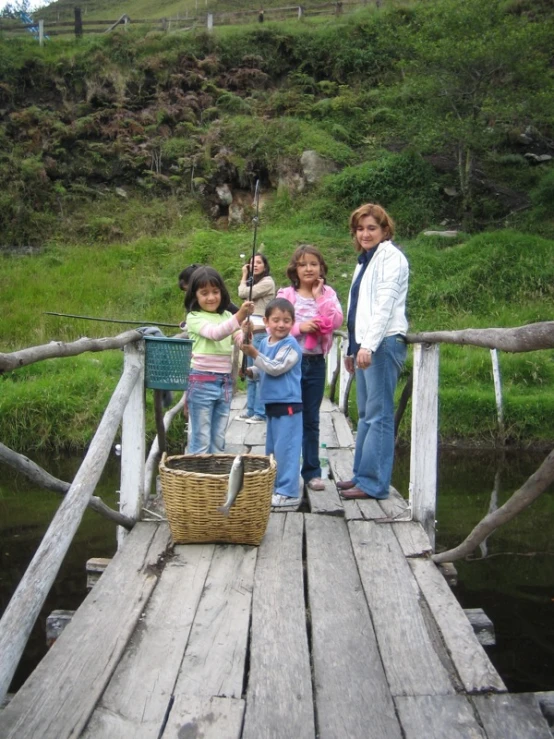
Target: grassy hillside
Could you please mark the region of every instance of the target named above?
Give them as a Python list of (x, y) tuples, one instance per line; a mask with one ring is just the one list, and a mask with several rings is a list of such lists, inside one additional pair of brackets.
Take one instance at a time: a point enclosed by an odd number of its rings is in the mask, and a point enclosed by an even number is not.
[[(5, 317), (1, 350), (58, 339), (73, 340), (81, 336), (113, 335), (127, 327), (43, 315), (47, 311), (123, 319), (179, 323), (182, 317), (182, 296), (177, 287), (177, 273), (190, 262), (210, 263), (223, 273), (233, 297), (240, 278), (241, 254), (249, 252), (252, 235), (249, 228), (223, 233), (204, 226), (190, 229), (186, 238), (172, 236), (148, 237), (124, 245), (51, 247), (34, 256), (3, 256), (2, 265), (0, 309)], [(553, 241), (507, 231), (460, 238), (456, 244), (420, 238), (404, 245), (411, 267), (409, 313), (412, 330), (517, 325), (551, 318), (554, 293)], [(123, 364), (121, 351), (40, 363), (0, 377), (0, 439), (17, 448), (83, 446), (88, 442), (117, 381)], [(446, 346), (441, 349), (440, 422), (442, 440), (457, 438), (479, 444), (495, 442), (496, 414), (489, 351)], [(512, 443), (546, 443), (554, 437), (554, 352), (501, 356), (508, 434)], [(318, 244), (329, 262), (329, 279), (345, 305), (355, 255), (345, 228), (334, 228), (310, 220), (306, 211), (297, 210), (293, 219), (276, 217), (274, 203), (266, 205), (259, 232), (277, 284), (286, 285), (285, 268), (294, 246), (302, 240)], [(183, 431), (182, 424), (175, 429), (173, 442), (178, 447)], [(402, 438), (409, 439), (409, 414), (402, 427)], [(153, 434), (153, 417), (150, 410), (148, 431)]]
[[(114, 326), (44, 317), (45, 311), (178, 323), (183, 301), (176, 287), (176, 274), (191, 261), (210, 263), (222, 271), (232, 290), (240, 275), (240, 254), (250, 251), (253, 182), (260, 178), (264, 203), (261, 233), (278, 284), (285, 284), (284, 267), (295, 244), (309, 240), (322, 248), (330, 265), (330, 281), (345, 302), (354, 259), (347, 233), (348, 213), (363, 201), (380, 201), (393, 215), (411, 263), (410, 318), (413, 330), (512, 325), (552, 318), (554, 211), (554, 22), (547, 3), (525, 0), (440, 0), (367, 7), (351, 15), (311, 23), (268, 23), (187, 34), (133, 29), (76, 41), (53, 39), (41, 49), (31, 38), (0, 39), (0, 307), (4, 321), (0, 351), (47, 341), (115, 333)], [(119, 374), (122, 353), (51, 362), (0, 378), (0, 438), (18, 448), (81, 446), (88, 440)], [(481, 442), (494, 438), (495, 412), (488, 351), (444, 347), (441, 366), (441, 432), (444, 438), (465, 437)], [(554, 437), (552, 352), (502, 357), (509, 435), (516, 442), (545, 441)], [(110, 4), (109, 16), (161, 14), (161, 5)], [(432, 240), (421, 233), (426, 227), (460, 229), (457, 240)], [(310, 179), (303, 155), (313, 151), (327, 174)], [(108, 7), (91, 3), (86, 13), (104, 15)], [(232, 195), (231, 203), (220, 195), (223, 184)]]
[[(426, 226), (444, 223), (471, 231), (508, 225), (552, 235), (554, 108), (554, 19), (536, 3), (470, 0), (441, 0), (365, 8), (344, 18), (328, 18), (316, 26), (295, 22), (182, 33), (120, 29), (109, 35), (86, 36), (79, 42), (54, 38), (41, 49), (32, 38), (0, 41), (0, 245), (43, 243), (44, 238), (73, 241), (94, 238), (133, 238), (138, 232), (122, 212), (173, 196), (181, 202), (198, 201), (215, 221), (228, 215), (218, 200), (217, 187), (225, 182), (238, 200), (259, 176), (265, 189), (286, 188), (293, 198), (307, 189), (324, 201), (324, 217), (335, 223), (341, 212), (367, 199), (379, 199), (394, 213), (404, 234), (412, 236)], [(314, 150), (328, 166), (329, 178), (314, 185), (307, 182), (301, 153)], [(123, 197), (130, 208), (117, 207), (121, 222), (99, 222), (96, 214)], [(166, 215), (166, 225), (177, 226), (178, 212)]]
[[(109, 20), (118, 18), (125, 13), (132, 19), (142, 19), (181, 18), (188, 16), (201, 15), (207, 12), (218, 13), (224, 13), (248, 10), (257, 11), (263, 7), (264, 9), (282, 7), (286, 5), (282, 0), (268, 0), (262, 3), (245, 2), (245, 0), (89, 0), (83, 0), (77, 4), (81, 8), (84, 20), (104, 19)], [(57, 0), (35, 12), (34, 19), (43, 18), (47, 20), (73, 20), (76, 3), (65, 0)], [(325, 0), (314, 0), (307, 5), (314, 7), (323, 4)], [(390, 0), (385, 0), (384, 4), (395, 4)]]

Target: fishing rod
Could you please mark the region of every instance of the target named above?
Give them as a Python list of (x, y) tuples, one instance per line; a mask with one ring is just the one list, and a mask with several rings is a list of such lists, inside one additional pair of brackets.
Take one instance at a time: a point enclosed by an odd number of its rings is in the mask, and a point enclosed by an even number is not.
[[(257, 232), (259, 221), (259, 179), (256, 179), (254, 196), (255, 210), (255, 215), (252, 221), (254, 228), (252, 253), (249, 270), (249, 295), (248, 300), (252, 302), (252, 298), (254, 279), (254, 265), (256, 253)], [(247, 356), (243, 355), (241, 370), (240, 374), (242, 379), (246, 379)], [(248, 333), (244, 338), (244, 344), (250, 344), (250, 337)]]
[(44, 315), (48, 315), (71, 318), (76, 319), (115, 323), (122, 324), (139, 325), (141, 326), (152, 325), (175, 328), (180, 328), (179, 324), (164, 323), (150, 320), (139, 321), (112, 319), (102, 318), (79, 315), (54, 312), (43, 312)]

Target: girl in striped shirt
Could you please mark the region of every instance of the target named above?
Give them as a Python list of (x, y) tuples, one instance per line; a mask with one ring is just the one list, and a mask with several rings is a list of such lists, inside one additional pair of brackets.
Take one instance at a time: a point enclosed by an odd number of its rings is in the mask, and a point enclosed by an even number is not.
[(189, 338), (193, 340), (191, 367), (187, 397), (189, 415), (188, 454), (220, 453), (225, 450), (225, 433), (229, 418), (232, 390), (232, 335), (240, 345), (242, 338), (241, 324), (253, 310), (253, 301), (245, 301), (236, 314), (232, 315), (229, 311), (230, 296), (221, 275), (211, 267), (200, 267), (193, 272), (184, 303), (187, 310), (187, 326)]

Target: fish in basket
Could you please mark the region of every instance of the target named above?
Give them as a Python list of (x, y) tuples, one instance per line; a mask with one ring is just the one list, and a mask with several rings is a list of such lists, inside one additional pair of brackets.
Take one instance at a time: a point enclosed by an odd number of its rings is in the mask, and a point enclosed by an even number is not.
[(267, 528), (276, 473), (276, 464), (273, 456), (244, 454), (240, 455), (213, 454), (168, 456), (163, 454), (159, 467), (160, 479), (166, 514), (174, 543), (189, 543), (214, 542), (259, 545)]

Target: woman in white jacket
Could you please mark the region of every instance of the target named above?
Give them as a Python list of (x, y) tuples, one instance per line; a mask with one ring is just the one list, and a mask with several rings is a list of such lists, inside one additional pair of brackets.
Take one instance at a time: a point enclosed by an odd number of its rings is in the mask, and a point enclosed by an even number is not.
[(407, 350), (405, 339), (408, 326), (405, 312), (409, 272), (408, 262), (400, 250), (391, 240), (394, 234), (394, 221), (380, 205), (366, 204), (355, 210), (350, 216), (350, 229), (359, 255), (350, 290), (347, 317), (349, 344), (345, 365), (347, 370), (356, 375), (356, 395), (359, 416), (352, 479), (336, 483), (342, 496), (347, 499), (370, 497), (380, 499), (388, 497), (394, 457), (394, 394), (400, 372), (405, 361)]

